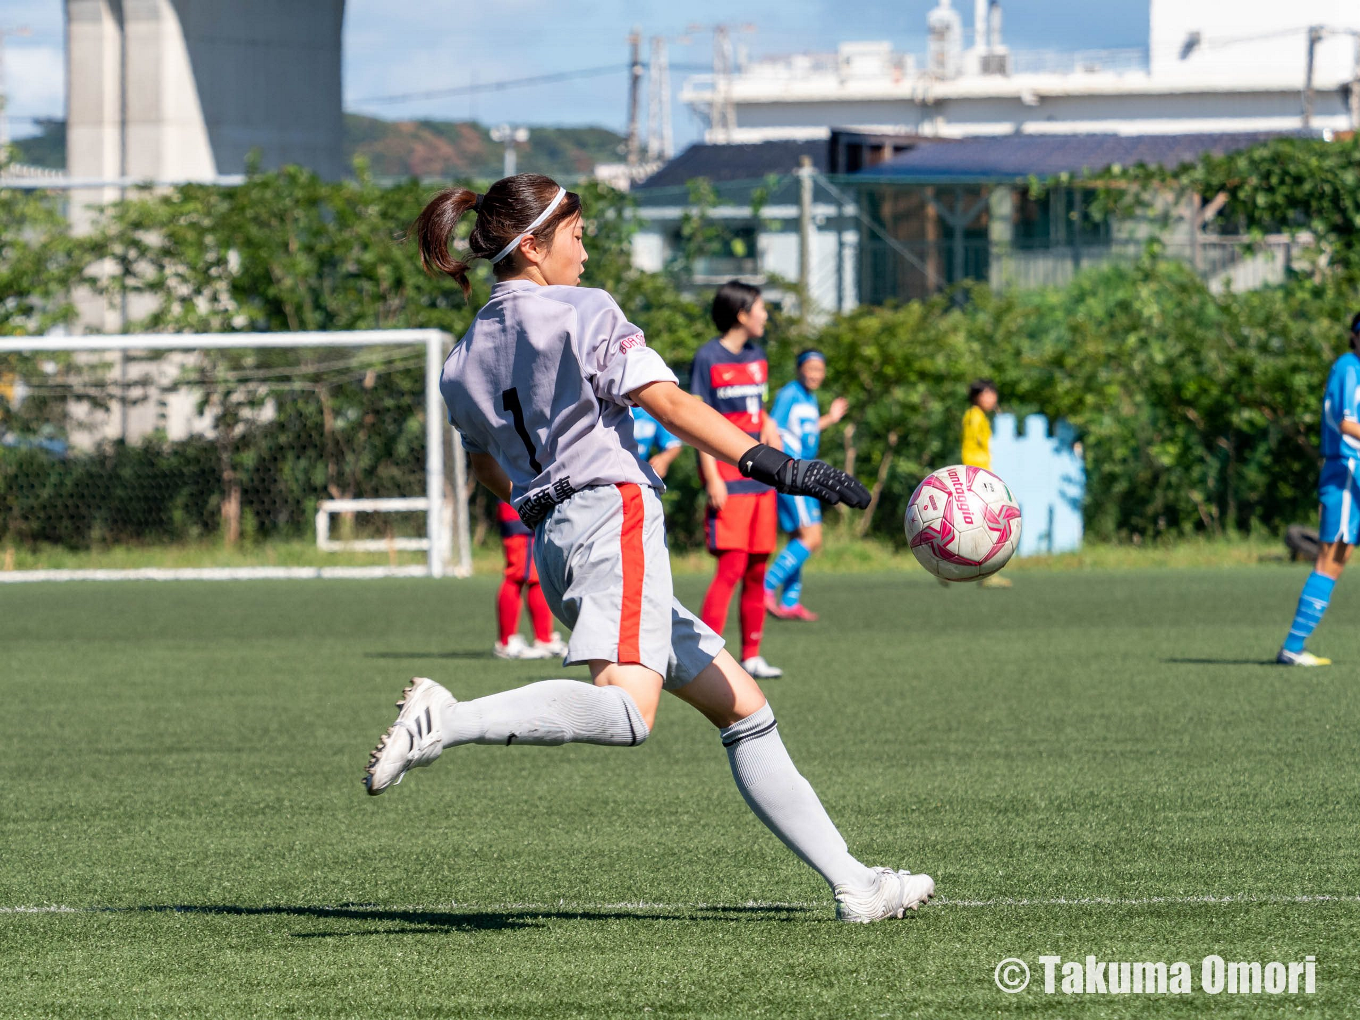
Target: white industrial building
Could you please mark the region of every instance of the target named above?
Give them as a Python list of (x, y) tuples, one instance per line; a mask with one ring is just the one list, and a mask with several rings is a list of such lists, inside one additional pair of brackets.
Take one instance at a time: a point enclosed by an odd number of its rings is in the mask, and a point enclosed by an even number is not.
[[(1138, 256), (1147, 234), (1139, 224), (1096, 223), (1086, 214), (1081, 186), (1055, 188), (1032, 197), (1027, 181), (1142, 162), (1172, 167), (1210, 153), (1223, 154), (1287, 134), (1323, 135), (1360, 124), (1360, 0), (1149, 0), (1148, 45), (1137, 49), (1063, 53), (1011, 51), (1004, 42), (1000, 0), (975, 0), (969, 32), (950, 0), (940, 0), (927, 16), (928, 50), (923, 56), (896, 51), (889, 41), (842, 42), (836, 52), (754, 60), (736, 53), (725, 31), (716, 39), (714, 73), (688, 78), (680, 97), (707, 121), (706, 137), (635, 189), (644, 223), (634, 239), (634, 263), (644, 269), (678, 268), (699, 289), (730, 275), (773, 284), (798, 281), (813, 310), (843, 312), (857, 303), (917, 298), (971, 278), (1006, 287), (1061, 283), (1085, 264)], [(1288, 238), (1277, 238), (1267, 254), (1253, 253), (1188, 208), (1186, 221), (1163, 235), (1169, 253), (1195, 266), (1212, 286), (1258, 287), (1283, 278), (1292, 258)], [(703, 213), (722, 236), (698, 259), (684, 253), (694, 214), (686, 181), (702, 177), (716, 187), (717, 201)], [(767, 197), (763, 209), (751, 206), (756, 194)]]
[(1360, 121), (1360, 7), (1356, 0), (1149, 0), (1149, 44), (1144, 48), (1070, 53), (1010, 51), (1003, 42), (1000, 0), (975, 0), (969, 41), (960, 14), (945, 0), (928, 13), (929, 51), (923, 56), (896, 52), (890, 42), (845, 42), (834, 52), (755, 60), (715, 59), (715, 73), (687, 78), (680, 98), (708, 122), (706, 141), (723, 142), (828, 137), (830, 127), (869, 132), (951, 137), (1024, 133), (1096, 133), (1143, 134), (1346, 129)]

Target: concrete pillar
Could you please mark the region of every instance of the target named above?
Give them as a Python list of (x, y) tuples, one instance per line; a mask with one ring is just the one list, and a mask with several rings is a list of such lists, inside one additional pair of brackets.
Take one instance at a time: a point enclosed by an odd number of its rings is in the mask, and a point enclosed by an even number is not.
[(992, 289), (1001, 289), (1014, 276), (1011, 272), (1014, 231), (1014, 190), (1008, 185), (997, 185), (990, 188), (988, 198), (989, 281)]
[[(139, 182), (203, 181), (244, 172), (249, 153), (258, 149), (265, 169), (295, 162), (333, 179), (344, 174), (341, 48), (344, 0), (67, 0), (67, 170), (70, 177), (107, 181), (129, 178)], [(88, 232), (101, 207), (122, 197), (122, 189), (114, 186), (71, 191), (68, 210), (74, 231)], [(118, 332), (125, 313), (86, 294), (76, 296), (83, 326), (87, 332)]]
[[(67, 117), (67, 174), (80, 178), (114, 179), (122, 174), (122, 7), (119, 0), (67, 0), (67, 51), (68, 73)], [(116, 199), (117, 191), (111, 188), (92, 191), (74, 191), (69, 196), (71, 221), (78, 231), (87, 230), (92, 217), (87, 207)]]
[[(177, 10), (180, 5), (169, 0), (122, 0), (124, 44), (127, 55), (125, 116), (126, 174), (141, 180), (166, 180), (183, 179), (212, 180), (221, 171), (216, 164), (200, 99), (200, 88)], [(223, 88), (224, 82), (202, 82), (202, 86)]]
[(109, 178), (125, 175), (150, 181), (200, 179), (243, 172), (249, 152), (259, 149), (265, 168), (297, 163), (332, 178), (344, 173), (341, 79), (341, 36), (345, 0), (231, 0), (66, 0), (68, 31), (68, 171), (71, 176)]

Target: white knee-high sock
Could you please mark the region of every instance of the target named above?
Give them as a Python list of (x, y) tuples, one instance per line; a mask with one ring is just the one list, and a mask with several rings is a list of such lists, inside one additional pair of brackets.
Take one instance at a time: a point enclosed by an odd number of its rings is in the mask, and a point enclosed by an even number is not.
[(470, 743), (550, 745), (577, 742), (630, 747), (642, 743), (650, 733), (632, 697), (620, 687), (600, 687), (568, 679), (551, 679), (470, 701), (450, 703), (442, 713), (444, 747)]
[(840, 885), (859, 890), (872, 888), (877, 880), (875, 873), (850, 854), (844, 840), (809, 783), (799, 773), (783, 745), (772, 710), (768, 705), (720, 732), (738, 788), (754, 814), (800, 858), (820, 874), (833, 889)]

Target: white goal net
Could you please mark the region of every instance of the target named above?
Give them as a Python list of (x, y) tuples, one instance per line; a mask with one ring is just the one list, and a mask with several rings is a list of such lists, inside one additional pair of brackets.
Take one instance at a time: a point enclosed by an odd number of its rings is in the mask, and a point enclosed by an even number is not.
[(0, 339), (0, 582), (77, 579), (464, 576), (471, 570), (465, 455), (447, 423), (437, 381), (452, 338), (437, 329), (319, 333), (118, 335)]

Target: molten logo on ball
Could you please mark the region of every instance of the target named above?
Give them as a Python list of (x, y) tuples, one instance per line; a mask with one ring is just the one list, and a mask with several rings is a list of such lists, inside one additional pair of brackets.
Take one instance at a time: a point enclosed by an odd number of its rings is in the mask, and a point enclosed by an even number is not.
[(923, 480), (911, 497), (906, 516), (906, 532), (914, 555), (934, 575), (948, 581), (981, 580), (1001, 569), (1014, 553), (1021, 535), (1021, 513), (1007, 486), (995, 475), (985, 469), (959, 465), (938, 470)]
[(947, 471), (957, 504), (957, 511), (963, 523), (970, 526), (975, 523), (969, 508), (966, 490), (958, 468), (948, 468)]

